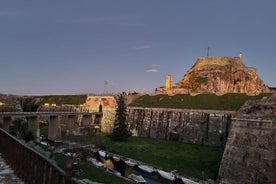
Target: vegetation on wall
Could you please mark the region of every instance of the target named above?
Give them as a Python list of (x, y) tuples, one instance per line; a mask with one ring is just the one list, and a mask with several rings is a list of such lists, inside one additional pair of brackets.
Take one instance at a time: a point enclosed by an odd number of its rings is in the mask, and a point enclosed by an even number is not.
[(260, 99), (265, 96), (270, 96), (272, 93), (266, 93), (260, 94), (256, 96), (249, 96), (245, 94), (235, 93), (231, 93), (220, 96), (213, 94), (200, 94), (195, 96), (191, 96), (188, 94), (179, 94), (172, 96), (167, 95), (163, 94), (151, 96), (149, 95), (145, 95), (140, 97), (128, 106), (135, 107), (142, 107), (161, 108), (165, 108), (188, 109), (201, 109), (224, 110), (231, 110), (235, 111), (239, 109), (247, 100), (253, 100)]
[(196, 77), (195, 80), (195, 82), (202, 84), (202, 83), (206, 84), (208, 80), (208, 77)]

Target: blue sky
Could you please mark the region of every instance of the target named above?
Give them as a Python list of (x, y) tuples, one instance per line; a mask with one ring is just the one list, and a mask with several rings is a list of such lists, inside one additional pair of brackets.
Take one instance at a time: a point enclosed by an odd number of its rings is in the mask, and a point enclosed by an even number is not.
[(42, 1), (32, 0), (25, 1), (19, 0), (0, 0), (0, 93), (27, 95), (38, 94), (71, 94), (120, 92), (124, 91), (153, 92), (155, 88), (164, 85), (166, 74), (172, 74), (174, 84), (181, 79), (185, 73), (194, 63), (198, 57), (206, 56), (208, 47), (210, 47), (210, 56), (237, 56), (239, 52), (243, 53), (244, 63), (248, 66), (258, 68), (259, 75), (268, 86), (276, 86), (275, 74), (276, 66), (276, 21), (275, 0), (183, 0), (46, 0)]

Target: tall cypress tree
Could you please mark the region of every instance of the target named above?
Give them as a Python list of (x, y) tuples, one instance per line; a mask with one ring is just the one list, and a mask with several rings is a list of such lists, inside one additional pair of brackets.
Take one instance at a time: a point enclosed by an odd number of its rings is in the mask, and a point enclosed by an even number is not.
[(116, 141), (123, 141), (130, 137), (132, 134), (128, 129), (127, 127), (126, 120), (127, 115), (126, 110), (125, 98), (124, 98), (123, 94), (120, 94), (116, 99), (117, 105), (115, 117), (115, 119), (113, 131), (110, 135), (110, 138)]

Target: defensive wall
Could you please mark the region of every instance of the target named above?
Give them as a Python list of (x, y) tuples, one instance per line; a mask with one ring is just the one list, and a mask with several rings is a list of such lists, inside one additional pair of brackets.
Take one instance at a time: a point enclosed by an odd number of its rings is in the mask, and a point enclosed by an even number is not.
[(222, 160), (219, 173), (219, 179), (221, 184), (272, 184), (276, 183), (276, 124), (275, 120), (242, 119), (238, 118), (233, 118), (230, 132)]
[[(113, 94), (115, 95), (92, 95), (88, 96), (85, 103), (85, 107), (89, 109), (90, 112), (98, 112), (99, 110), (99, 106), (101, 106), (101, 110), (103, 113), (103, 115), (101, 121), (101, 131), (104, 132), (112, 132), (114, 124), (115, 116), (115, 112), (117, 105), (116, 101), (116, 97), (117, 95)], [(143, 94), (136, 93), (126, 94), (125, 92), (124, 96), (126, 105), (130, 104), (131, 102), (141, 96)]]
[[(101, 127), (101, 131), (104, 132), (112, 132), (113, 128), (114, 121), (115, 115), (116, 103), (115, 96), (111, 95), (95, 95), (91, 96), (88, 96), (85, 103), (86, 108), (88, 108), (90, 112), (97, 112), (102, 111)], [(100, 107), (101, 109), (98, 108)]]
[(231, 123), (231, 116), (236, 112), (232, 111), (224, 111), (202, 110), (186, 110), (176, 109), (154, 108), (128, 107), (127, 111), (128, 113), (128, 117), (127, 121), (129, 124), (130, 129), (134, 136), (148, 137), (153, 138), (158, 138), (183, 142), (213, 146), (224, 146), (226, 142), (229, 130)]

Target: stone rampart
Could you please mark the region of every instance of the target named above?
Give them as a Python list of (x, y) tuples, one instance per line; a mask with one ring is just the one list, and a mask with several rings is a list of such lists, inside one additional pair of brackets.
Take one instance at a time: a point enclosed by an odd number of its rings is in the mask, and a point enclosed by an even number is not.
[(276, 124), (275, 120), (245, 119), (237, 118), (233, 118), (231, 128), (226, 146), (224, 152), (220, 168), (219, 175), (219, 179), (221, 184), (276, 184)]
[(112, 132), (114, 124), (115, 115), (116, 103), (115, 97), (111, 95), (110, 96), (106, 95), (96, 95), (94, 96), (88, 96), (86, 101), (85, 106), (92, 112), (98, 112), (99, 110), (99, 106), (101, 105), (103, 116), (101, 122), (101, 131), (104, 132)]
[(232, 111), (222, 111), (200, 110), (189, 110), (173, 109), (151, 108), (128, 107), (128, 121), (130, 129), (135, 136), (166, 139), (190, 143), (214, 146), (224, 146), (228, 135), (228, 131), (231, 123), (231, 117), (234, 112)]

